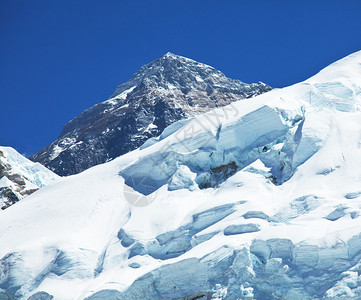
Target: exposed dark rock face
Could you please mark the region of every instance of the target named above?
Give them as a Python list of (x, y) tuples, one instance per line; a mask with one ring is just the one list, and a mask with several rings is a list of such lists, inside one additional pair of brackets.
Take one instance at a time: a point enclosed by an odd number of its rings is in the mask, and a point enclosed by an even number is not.
[(117, 87), (110, 99), (94, 106), (81, 114), (65, 125), (58, 139), (32, 156), (32, 160), (43, 164), (56, 173), (63, 176), (78, 173), (90, 167), (108, 161), (139, 147), (151, 137), (157, 136), (169, 125), (176, 121), (229, 104), (234, 101), (252, 97), (271, 90), (269, 86), (261, 82), (250, 84), (246, 84), (240, 81), (227, 78), (224, 74), (209, 66), (171, 53), (167, 54), (143, 67), (128, 81)]

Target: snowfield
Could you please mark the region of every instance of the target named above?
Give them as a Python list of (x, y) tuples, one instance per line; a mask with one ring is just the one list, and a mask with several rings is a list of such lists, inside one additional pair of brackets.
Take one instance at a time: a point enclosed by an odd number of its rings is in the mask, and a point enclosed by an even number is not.
[(320, 299), (361, 299), (361, 51), (332, 64), (308, 80), (283, 89), (276, 89), (251, 99), (239, 101), (187, 120), (172, 124), (158, 137), (148, 141), (140, 148), (109, 162), (50, 184), (0, 213), (0, 299), (86, 299)]

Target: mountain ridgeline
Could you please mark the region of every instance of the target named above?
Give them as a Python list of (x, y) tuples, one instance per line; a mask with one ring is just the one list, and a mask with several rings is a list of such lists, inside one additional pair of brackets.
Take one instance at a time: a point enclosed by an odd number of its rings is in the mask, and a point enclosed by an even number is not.
[(212, 67), (178, 55), (168, 53), (163, 56), (144, 66), (128, 81), (118, 86), (113, 94), (108, 100), (91, 107), (69, 122), (65, 124), (59, 138), (32, 156), (31, 160), (41, 163), (59, 175), (64, 176), (78, 173), (92, 166), (106, 162), (137, 148), (150, 138), (160, 135), (167, 126), (179, 120), (192, 117), (198, 114), (206, 112), (216, 107), (221, 107), (239, 100), (253, 97), (269, 91), (271, 87), (261, 82), (249, 84), (240, 81), (227, 78), (224, 74)]

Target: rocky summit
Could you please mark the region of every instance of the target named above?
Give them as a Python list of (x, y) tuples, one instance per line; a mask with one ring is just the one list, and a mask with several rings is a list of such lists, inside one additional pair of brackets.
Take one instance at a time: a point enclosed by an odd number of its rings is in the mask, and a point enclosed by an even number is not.
[(178, 55), (168, 53), (163, 56), (144, 66), (128, 81), (118, 86), (113, 94), (108, 100), (91, 107), (69, 122), (64, 126), (59, 138), (32, 156), (31, 160), (41, 163), (59, 175), (64, 176), (78, 173), (92, 166), (106, 162), (137, 148), (150, 138), (160, 135), (167, 126), (181, 119), (189, 118), (217, 107), (221, 107), (235, 101), (253, 97), (269, 91), (271, 87), (261, 82), (249, 84), (228, 78), (221, 72), (212, 67)]

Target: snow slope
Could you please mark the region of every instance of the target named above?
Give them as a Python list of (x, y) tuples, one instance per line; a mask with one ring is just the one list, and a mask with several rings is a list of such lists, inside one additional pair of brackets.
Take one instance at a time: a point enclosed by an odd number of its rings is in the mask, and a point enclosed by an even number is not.
[(59, 178), (60, 177), (37, 162), (35, 163), (27, 159), (21, 155), (14, 149), (10, 147), (0, 147), (0, 208), (5, 209), (35, 191)]
[(43, 188), (5, 211), (0, 218), (0, 287), (4, 296), (25, 299), (53, 295), (55, 299), (336, 299), (361, 299), (361, 169), (361, 52), (357, 52), (329, 66), (310, 79), (287, 88), (275, 90), (248, 100), (239, 101), (188, 120), (172, 124), (159, 137), (147, 142), (140, 148), (105, 164), (97, 166)]

